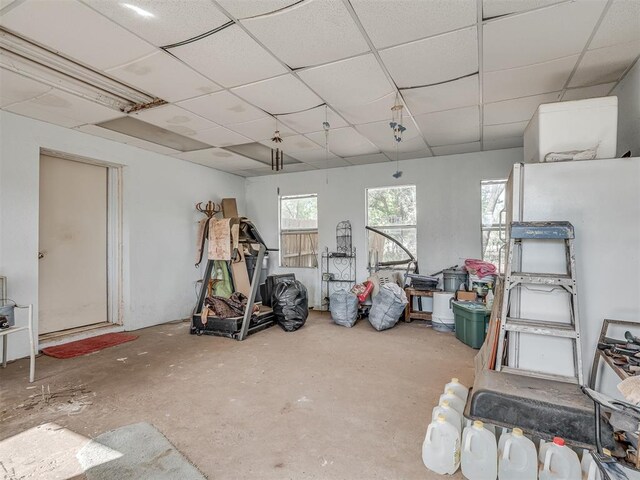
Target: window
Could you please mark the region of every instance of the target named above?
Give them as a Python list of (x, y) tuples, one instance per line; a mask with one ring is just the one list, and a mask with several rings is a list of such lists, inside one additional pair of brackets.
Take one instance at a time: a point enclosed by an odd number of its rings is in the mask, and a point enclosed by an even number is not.
[(316, 194), (294, 196), (280, 196), (280, 267), (296, 267), (317, 268), (318, 223), (317, 198)]
[(494, 264), (502, 270), (502, 262), (501, 255), (505, 255), (503, 248), (506, 230), (506, 226), (502, 221), (502, 215), (505, 208), (505, 192), (506, 180), (481, 181), (481, 202), (482, 224), (481, 228), (482, 256), (483, 260)]
[[(409, 250), (413, 255), (417, 256), (416, 186), (401, 186), (397, 187), (367, 188), (367, 225), (375, 228), (391, 236)], [(407, 259), (407, 255), (396, 244), (373, 232), (369, 232), (368, 239), (369, 251), (373, 250), (378, 252), (378, 261), (383, 262), (397, 261)]]

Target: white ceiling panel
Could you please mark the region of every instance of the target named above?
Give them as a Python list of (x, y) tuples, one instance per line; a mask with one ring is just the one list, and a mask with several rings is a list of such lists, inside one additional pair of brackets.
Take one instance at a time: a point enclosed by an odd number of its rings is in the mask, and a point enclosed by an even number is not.
[(343, 159), (338, 157), (334, 157), (327, 160), (323, 160), (315, 162), (307, 162), (308, 164), (313, 166), (317, 169), (331, 168), (344, 167), (352, 165), (346, 161)]
[[(413, 152), (398, 153), (397, 158), (400, 161), (405, 160), (420, 159), (425, 158), (432, 157), (431, 153), (428, 149), (425, 149)], [(390, 161), (396, 162), (396, 153), (392, 154), (387, 154), (390, 160)]]
[(503, 138), (491, 140), (485, 140), (483, 143), (483, 150), (486, 151), (504, 149), (522, 147), (523, 145), (523, 136), (518, 136), (520, 137)]
[(300, 133), (309, 133), (324, 130), (322, 125), (326, 118), (332, 128), (339, 128), (349, 125), (344, 120), (331, 109), (324, 106), (320, 106), (306, 111), (287, 115), (279, 115), (278, 118), (281, 122)]
[(587, 86), (616, 81), (623, 75), (627, 68), (631, 66), (640, 53), (640, 41), (635, 41), (629, 43), (587, 51), (583, 57), (569, 85), (571, 87)]
[(405, 125), (407, 129), (404, 133), (401, 143), (396, 142), (393, 136), (393, 132), (389, 125), (388, 121), (377, 122), (355, 126), (357, 130), (383, 151), (387, 153), (391, 152), (395, 155), (396, 145), (399, 152), (410, 152), (422, 149), (426, 149), (427, 147), (420, 133), (416, 128), (410, 118), (406, 118)]
[[(329, 138), (328, 145), (331, 152), (341, 157), (346, 157), (370, 154), (379, 153), (379, 149), (365, 137), (352, 127), (345, 127), (337, 129), (331, 129), (329, 133)], [(324, 132), (317, 132), (306, 135), (309, 138), (320, 145), (324, 145), (325, 137)]]
[(265, 112), (251, 105), (234, 95), (226, 91), (223, 91), (200, 97), (180, 102), (177, 104), (186, 109), (221, 125), (227, 126), (233, 124), (247, 122), (268, 116)]
[(174, 102), (218, 91), (221, 87), (188, 67), (164, 51), (159, 51), (125, 65), (106, 71), (112, 76), (128, 84), (169, 102)]
[(535, 9), (561, 2), (566, 0), (483, 0), (483, 19), (491, 18)]
[(484, 74), (483, 83), (484, 94), (482, 99), (487, 103), (562, 90), (566, 83), (577, 62), (579, 55), (575, 55), (538, 64), (506, 70), (488, 72)]
[(241, 21), (243, 25), (281, 60), (293, 69), (330, 62), (368, 51), (367, 43), (355, 24), (344, 4), (340, 1), (328, 0), (306, 0), (286, 9), (271, 14)]
[(380, 52), (381, 57), (398, 87), (403, 88), (429, 85), (447, 81), (478, 72), (478, 58), (477, 35), (476, 27), (473, 27), (387, 49)]
[(419, 115), (415, 117), (416, 121), (430, 146), (435, 146), (449, 145), (474, 142), (480, 140), (480, 128), (479, 107), (477, 106), (463, 108), (433, 113)]
[(111, 130), (94, 125), (90, 125), (89, 124), (73, 128), (85, 133), (104, 138), (153, 152), (168, 155), (175, 155), (180, 153), (180, 151), (140, 139)]
[(365, 155), (357, 156), (347, 157), (343, 160), (345, 160), (352, 165), (361, 165), (368, 164), (390, 162), (389, 158), (383, 153), (378, 154)]
[(483, 25), (483, 47), (484, 57), (483, 64), (485, 71), (504, 70), (543, 62), (580, 53), (584, 48), (606, 3), (604, 0), (592, 0), (565, 3), (517, 15), (501, 18)]
[(0, 0), (0, 10), (4, 9), (6, 7), (15, 1), (16, 0)]
[(217, 3), (221, 6), (237, 19), (243, 19), (260, 15), (262, 15), (280, 10), (298, 2), (300, 0), (244, 0), (240, 1), (236, 0), (217, 0)]
[[(272, 175), (277, 173), (269, 167), (261, 167), (259, 168), (251, 169), (235, 171), (234, 174), (245, 177), (252, 177)], [(282, 172), (285, 173), (287, 172)]]
[[(264, 140), (268, 140), (272, 138), (276, 129), (276, 120), (269, 116), (248, 122), (240, 123), (229, 126), (230, 129), (246, 137), (259, 142)], [(296, 133), (281, 122), (277, 122), (277, 128), (282, 138), (295, 135)]]
[[(294, 136), (286, 137), (281, 144), (285, 153), (299, 159), (298, 154), (302, 154), (316, 150), (322, 150), (324, 153), (324, 147), (314, 142), (308, 138), (302, 135), (296, 135)], [(260, 142), (262, 144), (270, 148), (274, 145), (270, 140), (265, 140)], [(324, 145), (324, 137), (321, 144)]]
[(154, 52), (154, 47), (85, 5), (76, 1), (27, 0), (0, 16), (0, 24), (9, 29), (83, 63), (102, 70), (120, 65)]
[(190, 39), (215, 29), (231, 20), (223, 13), (209, 0), (170, 1), (146, 0), (129, 0), (125, 2), (110, 0), (82, 0), (117, 23), (157, 46), (164, 46)]
[(200, 141), (216, 147), (223, 147), (248, 143), (253, 143), (252, 139), (243, 136), (224, 127), (215, 127), (213, 128), (199, 131), (192, 135), (192, 137)]
[(481, 150), (481, 146), (480, 142), (471, 142), (469, 143), (432, 147), (434, 154), (438, 156), (450, 155), (470, 153), (477, 152)]
[(538, 95), (493, 103), (485, 104), (483, 109), (484, 119), (484, 125), (491, 125), (529, 121), (539, 105), (545, 103), (551, 103), (559, 101), (561, 92), (553, 92), (553, 93)]
[(290, 152), (285, 145), (285, 155), (290, 155), (298, 160), (302, 162), (306, 162), (319, 163), (325, 160), (330, 160), (338, 158), (337, 156), (330, 152), (329, 151), (328, 155), (324, 148), (317, 147), (312, 149), (306, 150), (299, 150), (294, 152)]
[(149, 123), (185, 136), (192, 136), (196, 133), (203, 130), (211, 129), (218, 126), (214, 123), (191, 112), (175, 105), (170, 104), (138, 112), (134, 114), (135, 117), (145, 122)]
[(526, 121), (512, 123), (492, 125), (485, 125), (483, 128), (483, 141), (505, 138), (523, 136), (525, 129), (529, 122)]
[(266, 165), (257, 161), (220, 148), (213, 148), (189, 152), (182, 153), (174, 156), (177, 158), (228, 172), (233, 172), (255, 168), (262, 168)]
[(401, 91), (403, 97), (413, 115), (447, 110), (479, 104), (479, 77), (477, 74), (456, 80), (426, 87), (407, 89)]
[(562, 99), (564, 101), (571, 101), (605, 96), (609, 94), (616, 84), (616, 82), (612, 82), (604, 84), (587, 87), (580, 87), (566, 90)]
[(0, 68), (0, 107), (4, 107), (13, 103), (24, 101), (41, 95), (51, 90), (51, 87), (8, 70)]
[(181, 46), (169, 49), (170, 53), (179, 58), (202, 74), (226, 87), (231, 87), (253, 82), (286, 73), (286, 69), (271, 55), (248, 35), (238, 25), (233, 25), (220, 31), (194, 42)]
[(477, 8), (475, 2), (466, 0), (400, 0), (388, 1), (350, 0), (364, 28), (374, 44), (378, 48), (383, 48), (447, 32), (475, 24), (477, 20)]
[(386, 76), (375, 57), (371, 54), (368, 54), (313, 68), (299, 72), (300, 78), (304, 81), (330, 104), (335, 107), (362, 105), (373, 102), (390, 93), (394, 92), (394, 88)]
[(640, 1), (636, 0), (614, 0), (606, 14), (589, 46), (590, 49), (594, 49), (632, 42), (633, 41), (640, 41)]
[(53, 88), (52, 90), (37, 97), (21, 102), (12, 104), (4, 108), (5, 110), (39, 120), (67, 127), (73, 127), (89, 123), (96, 123), (116, 118), (125, 115), (120, 112)]
[(319, 105), (325, 103), (303, 83), (293, 75), (289, 74), (239, 87), (232, 90), (236, 94), (253, 104), (272, 114), (284, 114), (302, 111)]
[[(341, 115), (353, 124), (360, 124), (384, 120), (391, 120), (392, 116), (392, 108), (395, 103), (395, 93), (391, 93), (367, 104), (346, 106), (336, 108)], [(401, 103), (404, 103), (401, 98)], [(405, 110), (405, 117), (407, 116)]]

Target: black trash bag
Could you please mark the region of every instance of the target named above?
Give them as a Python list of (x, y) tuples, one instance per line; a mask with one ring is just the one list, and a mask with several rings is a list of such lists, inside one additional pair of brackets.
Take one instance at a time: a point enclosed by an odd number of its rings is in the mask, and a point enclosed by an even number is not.
[(303, 326), (308, 316), (308, 297), (306, 288), (301, 282), (297, 281), (287, 281), (277, 284), (274, 289), (272, 299), (272, 307), (277, 322), (284, 331), (291, 332), (295, 331)]

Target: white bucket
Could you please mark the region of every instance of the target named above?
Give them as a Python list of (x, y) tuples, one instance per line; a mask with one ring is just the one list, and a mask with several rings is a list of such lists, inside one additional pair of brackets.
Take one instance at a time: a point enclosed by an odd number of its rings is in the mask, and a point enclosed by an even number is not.
[(453, 331), (455, 323), (453, 311), (451, 305), (451, 301), (455, 294), (448, 292), (434, 292), (433, 297), (433, 302), (432, 325), (435, 330), (442, 331)]

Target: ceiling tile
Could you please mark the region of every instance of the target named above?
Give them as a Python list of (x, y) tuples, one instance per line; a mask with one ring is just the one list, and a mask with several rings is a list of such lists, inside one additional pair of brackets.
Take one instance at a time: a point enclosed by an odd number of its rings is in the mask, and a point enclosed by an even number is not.
[(221, 6), (237, 19), (243, 19), (260, 15), (262, 15), (280, 10), (298, 2), (300, 0), (244, 0), (240, 1), (236, 0), (217, 0), (217, 3)]
[(367, 43), (355, 24), (345, 6), (342, 2), (330, 0), (307, 0), (275, 13), (241, 21), (244, 26), (282, 61), (292, 68), (298, 68), (330, 62), (368, 51)]
[(525, 129), (529, 122), (527, 121), (493, 125), (485, 125), (483, 128), (483, 141), (505, 138), (523, 136)]
[(351, 0), (351, 3), (368, 35), (377, 48), (383, 48), (447, 32), (475, 24), (477, 20), (477, 10), (476, 3), (468, 0), (417, 0), (387, 1)]
[(350, 163), (343, 159), (338, 157), (334, 157), (327, 160), (323, 160), (316, 162), (307, 162), (308, 164), (313, 166), (318, 169), (333, 168), (343, 167), (350, 166)]
[(569, 84), (570, 87), (587, 86), (616, 81), (620, 79), (624, 73), (634, 62), (640, 54), (640, 41), (635, 41), (629, 43), (587, 51), (583, 57), (576, 71)]
[(420, 133), (416, 128), (410, 118), (406, 118), (405, 125), (407, 129), (403, 134), (402, 142), (397, 143), (394, 138), (392, 130), (389, 125), (389, 121), (378, 122), (360, 125), (356, 125), (356, 129), (384, 152), (392, 152), (395, 156), (396, 146), (399, 152), (410, 152), (422, 149), (426, 149), (427, 147)]
[[(314, 142), (308, 138), (302, 135), (296, 135), (294, 136), (286, 137), (282, 143), (282, 147), (285, 153), (301, 160), (297, 155), (301, 153), (311, 152), (319, 149), (324, 152), (324, 147)], [(270, 148), (272, 147), (273, 143), (269, 140), (260, 141), (260, 143)], [(324, 145), (324, 137), (321, 144)]]
[(486, 151), (504, 149), (522, 147), (523, 145), (523, 136), (518, 136), (520, 137), (503, 138), (491, 140), (485, 140), (483, 143), (483, 150)]
[(600, 97), (608, 95), (615, 86), (617, 82), (612, 82), (604, 84), (587, 87), (580, 87), (566, 90), (562, 99), (564, 101), (569, 101)]
[(266, 113), (232, 94), (226, 91), (222, 91), (201, 97), (179, 102), (178, 105), (201, 116), (217, 123), (217, 124), (226, 126), (237, 123), (241, 123), (267, 117)]
[(462, 143), (468, 143), (480, 140), (480, 128), (479, 107), (477, 106), (463, 108), (433, 113), (419, 115), (414, 117), (418, 125), (430, 146), (435, 146), (450, 145)]
[[(431, 152), (427, 149), (423, 149), (415, 152), (398, 153), (397, 158), (398, 161), (418, 159), (427, 158), (432, 156)], [(389, 154), (387, 155), (391, 161), (396, 161), (396, 157), (395, 152), (393, 155)]]
[(475, 105), (479, 104), (479, 76), (477, 74), (456, 80), (426, 87), (422, 87), (402, 90), (401, 93), (412, 114), (415, 115), (453, 109), (462, 107)]
[(293, 75), (288, 74), (282, 76), (235, 88), (232, 91), (249, 102), (272, 114), (284, 114), (302, 111), (319, 105), (325, 103), (303, 83)]
[(4, 107), (13, 103), (24, 101), (41, 95), (49, 91), (52, 87), (41, 83), (23, 76), (12, 71), (0, 68), (0, 107)]
[(291, 173), (307, 171), (317, 170), (318, 167), (311, 164), (303, 163), (296, 163), (298, 164), (286, 165), (286, 163), (281, 173)]
[(473, 27), (394, 47), (380, 51), (381, 57), (398, 87), (403, 88), (429, 85), (447, 81), (478, 72), (477, 28)]
[(6, 7), (15, 1), (16, 0), (0, 0), (0, 10), (4, 9)]
[(485, 104), (483, 108), (484, 121), (484, 125), (512, 123), (524, 121), (529, 121), (540, 104), (558, 102), (561, 92), (554, 92), (552, 93), (537, 95), (493, 103)]
[(640, 41), (640, 1), (636, 0), (614, 0), (599, 27), (589, 46), (590, 49), (594, 49), (626, 43), (634, 41)]
[(361, 165), (368, 164), (390, 162), (389, 158), (383, 153), (375, 154), (357, 156), (347, 157), (343, 159), (353, 165)]
[(501, 70), (539, 63), (559, 58), (581, 53), (585, 46), (606, 3), (604, 0), (592, 0), (565, 3), (517, 15), (505, 17), (486, 23), (483, 28), (483, 64), (485, 71)]
[(32, 99), (9, 105), (3, 109), (21, 115), (66, 127), (73, 127), (89, 123), (96, 123), (124, 116), (121, 112), (106, 107), (56, 89), (52, 90)]
[[(367, 104), (346, 106), (344, 107), (336, 107), (337, 111), (352, 124), (357, 124), (368, 123), (383, 120), (391, 120), (392, 116), (392, 112), (391, 108), (394, 106), (396, 99), (396, 93), (391, 93)], [(400, 98), (400, 103), (403, 103)]]
[(452, 145), (449, 145), (437, 147), (432, 147), (434, 154), (438, 156), (450, 155), (470, 153), (477, 152), (481, 150), (481, 146), (480, 142), (472, 142), (468, 143)]
[(279, 131), (282, 138), (294, 135), (296, 135), (296, 133), (281, 122), (277, 122), (273, 117), (268, 116), (259, 119), (247, 122), (230, 125), (228, 128), (238, 133), (255, 141), (259, 141), (268, 140), (272, 138), (276, 129)]
[(562, 90), (566, 83), (578, 60), (579, 54), (538, 64), (506, 70), (488, 72), (484, 74), (483, 83), (483, 101), (487, 103)]
[(76, 1), (27, 0), (11, 9), (0, 17), (0, 24), (9, 29), (74, 59), (101, 70), (118, 66), (154, 52), (154, 47), (85, 5)]
[(169, 52), (179, 58), (202, 74), (226, 87), (231, 87), (253, 82), (286, 73), (286, 69), (278, 61), (256, 42), (237, 25), (232, 25), (211, 35), (185, 45), (169, 49)]
[(331, 109), (324, 106), (320, 106), (306, 111), (293, 114), (283, 115), (279, 115), (278, 118), (281, 122), (300, 133), (309, 133), (324, 130), (322, 125), (326, 118), (332, 128), (339, 128), (349, 125), (344, 120)]
[(386, 76), (375, 57), (371, 53), (298, 72), (300, 77), (305, 82), (330, 104), (335, 107), (341, 107), (367, 104), (379, 99), (384, 96), (394, 92), (394, 88)]
[(200, 141), (216, 147), (227, 147), (227, 146), (251, 143), (253, 140), (228, 129), (224, 127), (216, 127), (196, 132), (192, 137)]
[(285, 154), (291, 153), (291, 156), (302, 162), (311, 162), (315, 163), (338, 158), (337, 156), (330, 152), (329, 151), (328, 155), (324, 148), (318, 147), (305, 151), (301, 150), (293, 152), (289, 152), (285, 147)]
[(167, 155), (174, 155), (180, 153), (180, 151), (127, 135), (95, 125), (83, 125), (75, 128), (74, 129), (85, 133), (104, 138), (157, 153)]
[(530, 10), (562, 2), (563, 0), (483, 0), (483, 18), (486, 19)]
[(245, 177), (253, 177), (260, 176), (273, 175), (277, 173), (269, 167), (261, 167), (259, 168), (235, 171), (234, 174), (239, 175)]
[(261, 168), (265, 166), (263, 163), (257, 161), (220, 148), (214, 148), (182, 153), (174, 156), (177, 158), (228, 172), (234, 172), (240, 170), (245, 170), (255, 168)]
[(106, 71), (112, 76), (128, 84), (169, 102), (174, 102), (218, 91), (222, 88), (162, 50), (125, 65)]
[[(358, 132), (352, 127), (345, 127), (337, 129), (330, 129), (329, 136), (328, 145), (331, 152), (341, 157), (357, 156), (359, 155), (379, 153), (379, 149), (366, 138)], [(308, 138), (323, 146), (325, 139), (324, 132), (317, 132), (306, 135)]]
[(169, 1), (147, 0), (128, 0), (124, 2), (109, 0), (82, 0), (86, 3), (117, 23), (157, 46), (164, 46), (190, 39), (213, 30), (230, 21), (228, 17), (217, 8), (214, 3), (209, 0)]
[(213, 128), (219, 126), (214, 123), (191, 112), (172, 104), (137, 112), (133, 115), (135, 118), (185, 136), (192, 136), (197, 132)]

